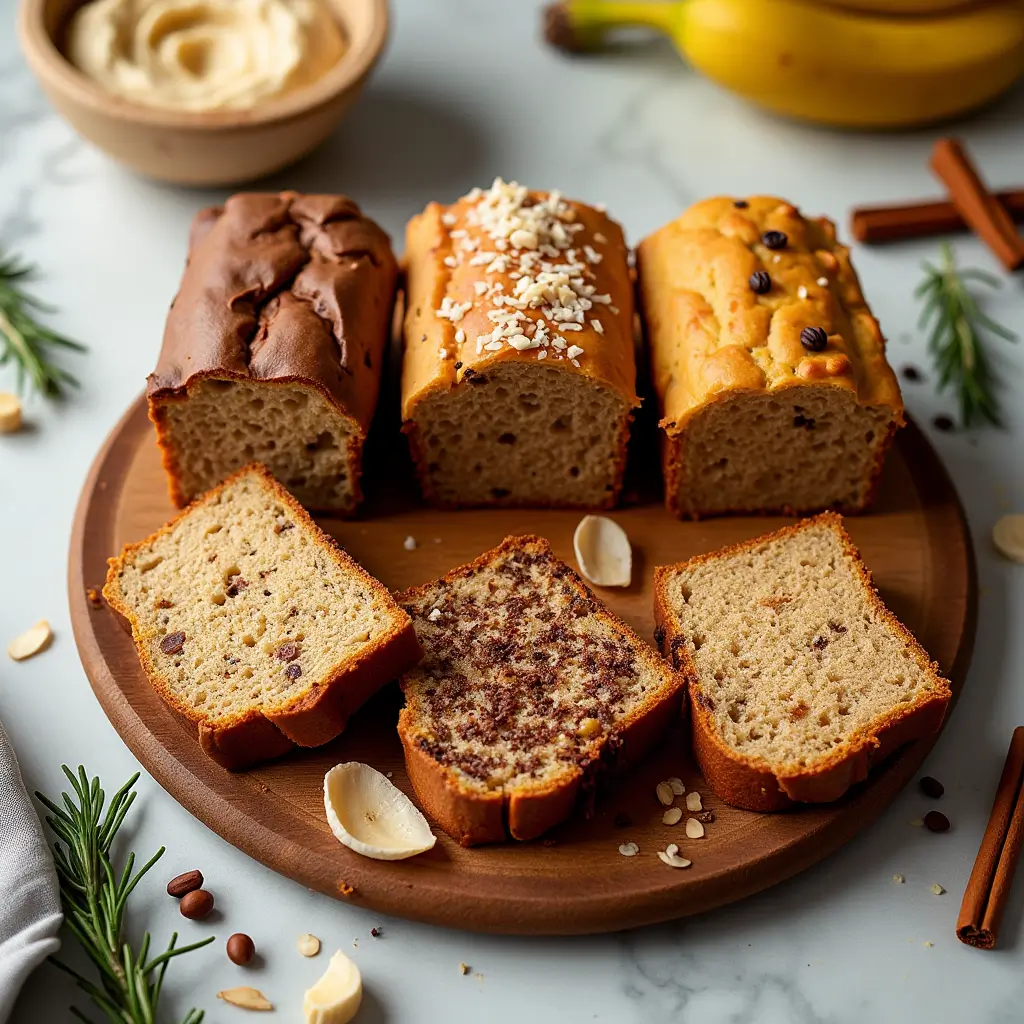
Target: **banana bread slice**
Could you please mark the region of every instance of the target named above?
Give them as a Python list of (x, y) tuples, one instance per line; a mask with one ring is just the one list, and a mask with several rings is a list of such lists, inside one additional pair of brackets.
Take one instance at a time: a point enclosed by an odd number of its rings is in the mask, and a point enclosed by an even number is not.
[(533, 536), (513, 537), (437, 581), (409, 590), (397, 598), (413, 618), (425, 655), (421, 664), (401, 678), (406, 702), (398, 724), (410, 778), (422, 805), (444, 830), (464, 845), (536, 837), (569, 816), (582, 793), (592, 792), (599, 769), (621, 769), (639, 758), (680, 711), (684, 681), (625, 624), (608, 612), (569, 567), (555, 558), (546, 540)]
[(144, 669), (155, 689), (170, 707), (196, 725), (203, 750), (226, 767), (236, 769), (285, 753), (294, 745), (317, 747), (341, 733), (350, 715), (378, 689), (417, 662), (421, 653), (411, 621), (385, 589), (333, 542), (262, 465), (243, 468), (144, 541), (126, 546), (120, 557), (111, 559), (103, 593), (109, 604), (129, 621)]
[(783, 810), (794, 802), (832, 802), (865, 777), (870, 767), (907, 742), (939, 729), (951, 696), (949, 685), (914, 637), (884, 605), (838, 514), (825, 513), (771, 534), (675, 565), (655, 569), (655, 613), (663, 650), (688, 678), (695, 754), (711, 789), (728, 804), (759, 811)]

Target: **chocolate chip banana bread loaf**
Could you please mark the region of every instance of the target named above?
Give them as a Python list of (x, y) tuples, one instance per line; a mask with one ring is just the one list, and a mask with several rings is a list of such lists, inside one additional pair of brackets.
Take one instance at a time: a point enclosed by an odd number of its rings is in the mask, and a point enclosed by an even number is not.
[(103, 594), (113, 609), (128, 619), (143, 667), (155, 689), (170, 707), (195, 724), (204, 750), (225, 767), (236, 769), (285, 753), (294, 745), (317, 747), (342, 732), (350, 716), (372, 693), (418, 662), (421, 652), (410, 620), (385, 589), (318, 528), (304, 510), (261, 465), (240, 470), (146, 540), (128, 546), (110, 564)]
[(556, 558), (546, 541), (535, 536), (509, 537), (498, 547), (436, 581), (408, 591), (396, 598), (412, 616), (425, 660), (401, 678), (406, 702), (398, 720), (409, 776), (424, 808), (448, 834), (465, 845), (536, 837), (569, 816), (582, 795), (592, 790), (599, 771), (625, 768), (640, 758), (681, 710), (684, 680), (626, 625), (608, 612), (570, 568)]
[(183, 505), (253, 459), (263, 462), (306, 507), (343, 514), (351, 513), (358, 503), (362, 448), (376, 404), (396, 289), (397, 265), (386, 234), (346, 196), (239, 193), (220, 207), (200, 212), (193, 226), (187, 267), (167, 320), (162, 351), (148, 387), (149, 406), (175, 504)]
[(804, 218), (794, 206), (778, 198), (761, 196), (743, 200), (716, 197), (699, 203), (643, 241), (637, 250), (640, 293), (655, 386), (661, 406), (666, 502), (677, 515), (692, 517), (739, 512), (804, 512), (830, 507), (853, 513), (870, 502), (889, 443), (904, 417), (899, 385), (886, 360), (884, 339), (865, 301), (845, 247), (838, 243), (830, 220)]
[(487, 191), (475, 190), (449, 207), (432, 203), (408, 224), (406, 259), (407, 303), (401, 411), (425, 498), (440, 506), (489, 505), (608, 507), (615, 503), (621, 486), (632, 409), (638, 404), (633, 333), (633, 289), (621, 227), (596, 208), (498, 180)]

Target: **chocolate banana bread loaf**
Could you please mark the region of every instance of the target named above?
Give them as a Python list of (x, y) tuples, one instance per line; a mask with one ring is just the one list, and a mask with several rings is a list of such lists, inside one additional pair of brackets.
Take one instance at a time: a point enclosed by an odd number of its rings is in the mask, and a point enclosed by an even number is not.
[(358, 504), (362, 448), (377, 401), (383, 357), (389, 333), (397, 278), (397, 265), (386, 234), (347, 197), (284, 192), (279, 194), (238, 194), (222, 206), (199, 212), (193, 225), (187, 268), (169, 313), (157, 368), (149, 377), (148, 400), (174, 502), (180, 506), (219, 483), (226, 476), (255, 459), (263, 463), (308, 508), (347, 514)]

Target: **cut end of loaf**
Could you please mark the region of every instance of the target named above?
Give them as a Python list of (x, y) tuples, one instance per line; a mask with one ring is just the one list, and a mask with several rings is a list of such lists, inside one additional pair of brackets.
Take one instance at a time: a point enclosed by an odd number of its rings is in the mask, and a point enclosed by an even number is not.
[(669, 503), (679, 515), (695, 517), (740, 512), (784, 512), (796, 515), (832, 507), (855, 513), (869, 503), (895, 424), (891, 406), (861, 406), (852, 392), (841, 387), (800, 385), (766, 394), (737, 394), (710, 404), (689, 422), (675, 444), (668, 446), (667, 488)]
[(151, 398), (151, 414), (158, 426), (158, 435), (172, 483), (173, 498), (182, 506), (220, 483), (225, 477), (254, 461), (262, 462), (306, 508), (347, 514), (354, 510), (359, 500), (358, 479), (363, 438), (354, 423), (315, 389), (298, 383), (202, 378), (189, 382), (184, 396)]
[(631, 409), (618, 392), (580, 374), (538, 364), (511, 361), (480, 372), (468, 371), (456, 388), (427, 396), (417, 404), (415, 421), (408, 427), (427, 499), (443, 506), (488, 505), (602, 508), (614, 505), (621, 487)]
[[(810, 777), (848, 758), (872, 751), (883, 731), (911, 718), (923, 706), (948, 702), (950, 690), (918, 643), (882, 604), (837, 515), (828, 513), (763, 538), (658, 571), (657, 597), (674, 655), (691, 669), (691, 701), (695, 706), (695, 728), (712, 730), (708, 742), (695, 745), (713, 753), (701, 760), (710, 784), (723, 777), (723, 762), (768, 773), (783, 781)], [(854, 780), (850, 772), (833, 799)], [(728, 802), (734, 793), (719, 792)]]

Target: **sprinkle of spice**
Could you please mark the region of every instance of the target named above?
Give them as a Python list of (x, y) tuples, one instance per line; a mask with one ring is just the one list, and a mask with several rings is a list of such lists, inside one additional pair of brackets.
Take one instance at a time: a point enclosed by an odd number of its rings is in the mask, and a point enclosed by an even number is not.
[(766, 294), (771, 290), (772, 284), (770, 276), (765, 270), (759, 270), (751, 274), (748, 282), (751, 290), (758, 295), (762, 295)]
[(778, 231), (767, 231), (762, 236), (762, 242), (767, 249), (772, 250), (779, 250), (785, 248), (788, 243), (788, 237), (784, 232)]
[(800, 334), (800, 341), (804, 348), (812, 352), (818, 352), (822, 351), (826, 348), (828, 341), (828, 336), (824, 329), (818, 326), (811, 326), (803, 329)]

